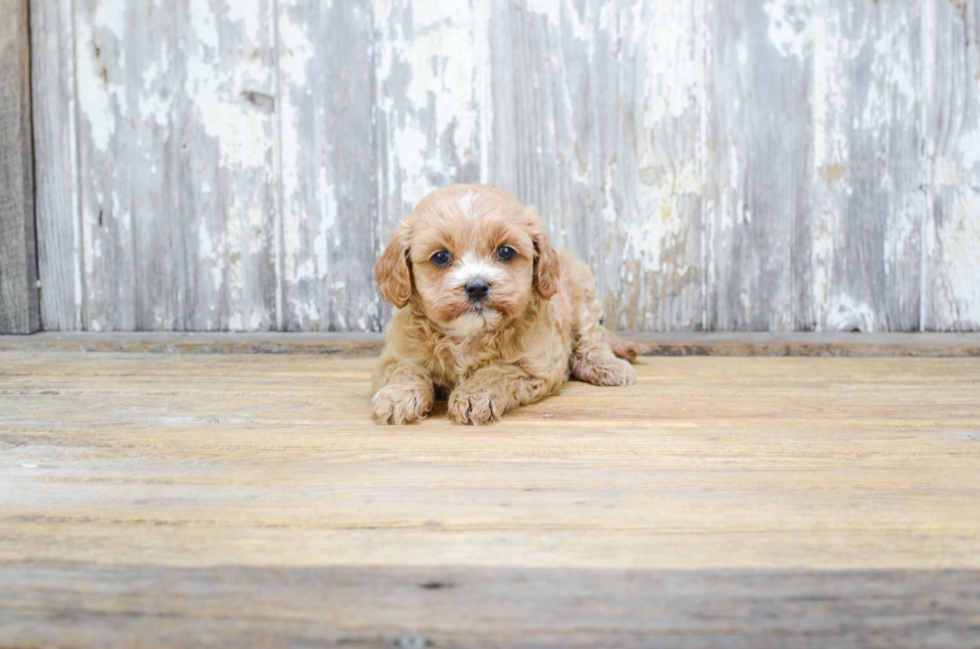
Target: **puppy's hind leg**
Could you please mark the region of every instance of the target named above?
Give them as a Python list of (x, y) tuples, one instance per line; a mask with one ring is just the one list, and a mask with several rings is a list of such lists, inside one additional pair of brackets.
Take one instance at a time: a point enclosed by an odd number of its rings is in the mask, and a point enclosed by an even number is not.
[(589, 336), (579, 340), (573, 349), (570, 364), (572, 375), (578, 380), (601, 386), (626, 386), (633, 385), (638, 378), (635, 371), (628, 361), (618, 357), (607, 342), (598, 336)]
[(587, 267), (577, 262), (570, 265), (563, 277), (566, 293), (571, 303), (573, 323), (573, 341), (571, 353), (570, 366), (573, 377), (579, 380), (602, 386), (627, 386), (636, 382), (636, 373), (629, 362), (649, 351), (646, 346), (621, 340), (601, 325), (601, 307), (597, 298), (594, 279)]
[(612, 352), (617, 357), (624, 360), (632, 362), (638, 357), (646, 354), (649, 350), (648, 346), (641, 344), (622, 340), (610, 332), (606, 331), (606, 338)]

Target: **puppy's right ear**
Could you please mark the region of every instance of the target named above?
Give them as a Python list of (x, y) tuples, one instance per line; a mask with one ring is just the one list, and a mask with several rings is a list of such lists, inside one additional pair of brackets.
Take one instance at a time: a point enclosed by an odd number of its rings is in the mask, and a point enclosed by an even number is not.
[(412, 294), (412, 287), (408, 256), (408, 250), (403, 246), (400, 235), (395, 234), (376, 264), (375, 269), (376, 276), (382, 298), (387, 302), (399, 308), (406, 306)]

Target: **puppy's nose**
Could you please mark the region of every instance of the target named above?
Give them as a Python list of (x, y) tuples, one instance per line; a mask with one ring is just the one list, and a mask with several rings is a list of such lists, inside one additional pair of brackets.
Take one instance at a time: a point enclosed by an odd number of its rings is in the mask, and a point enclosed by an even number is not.
[(482, 278), (470, 279), (465, 285), (464, 289), (470, 301), (475, 302), (481, 300), (486, 297), (490, 289), (490, 284)]

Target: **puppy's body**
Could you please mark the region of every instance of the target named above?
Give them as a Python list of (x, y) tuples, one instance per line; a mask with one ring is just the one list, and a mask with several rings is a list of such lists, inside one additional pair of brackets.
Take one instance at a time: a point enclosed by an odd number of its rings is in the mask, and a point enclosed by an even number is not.
[(628, 362), (644, 351), (642, 346), (620, 341), (599, 324), (600, 312), (592, 273), (569, 253), (552, 249), (537, 218), (506, 192), (479, 185), (456, 185), (433, 193), (421, 201), (412, 216), (405, 221), (375, 268), (383, 297), (396, 306), (386, 334), (386, 345), (373, 377), (375, 416), (384, 423), (411, 423), (426, 416), (438, 391), (449, 396), (449, 416), (459, 423), (478, 424), (499, 419), (504, 412), (556, 392), (569, 376), (598, 385), (632, 385), (636, 373)]

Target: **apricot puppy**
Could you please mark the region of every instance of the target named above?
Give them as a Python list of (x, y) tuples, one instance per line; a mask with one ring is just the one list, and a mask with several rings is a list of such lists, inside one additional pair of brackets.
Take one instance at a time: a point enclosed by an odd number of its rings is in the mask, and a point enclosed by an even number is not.
[(386, 344), (373, 376), (373, 415), (382, 423), (402, 424), (420, 421), (430, 411), (437, 392), (448, 395), (448, 415), (460, 424), (479, 424), (499, 420), (505, 412), (556, 392), (569, 376), (600, 386), (627, 386), (637, 379), (629, 362), (646, 350), (642, 345), (621, 341), (599, 324), (600, 311), (590, 270), (566, 252), (553, 250), (536, 215), (523, 207), (513, 195), (484, 185), (455, 185), (428, 194), (395, 233), (375, 268), (382, 297), (396, 307), (386, 333)]

